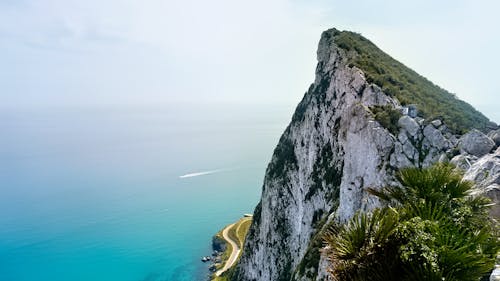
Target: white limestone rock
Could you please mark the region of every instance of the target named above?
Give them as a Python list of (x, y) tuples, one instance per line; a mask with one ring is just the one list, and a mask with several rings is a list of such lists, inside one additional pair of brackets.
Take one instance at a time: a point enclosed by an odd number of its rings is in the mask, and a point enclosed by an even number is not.
[(405, 144), (408, 140), (407, 132), (403, 129), (402, 129), (398, 135), (398, 139), (400, 143)]
[(440, 150), (434, 147), (433, 147), (431, 148), (430, 148), (421, 165), (421, 167), (428, 167), (437, 162), (438, 162), (439, 158), (441, 155)]
[(414, 163), (418, 163), (419, 157), (419, 153), (417, 149), (413, 146), (411, 142), (407, 142), (403, 144), (403, 150), (404, 154), (408, 157), (408, 159)]
[(444, 132), (448, 131), (448, 127), (444, 124), (440, 126), (439, 127), (438, 129), (442, 132)]
[(442, 124), (442, 121), (438, 119), (431, 121), (431, 123), (435, 128), (439, 128)]
[(402, 143), (396, 142), (394, 148), (394, 152), (390, 157), (390, 164), (391, 166), (399, 169), (407, 167), (413, 166), (413, 164), (408, 158), (406, 154), (403, 150), (403, 145), (400, 144)]
[[(477, 160), (466, 172), (464, 176), (465, 180), (475, 181), (478, 192), (484, 194), (492, 199), (493, 202), (498, 203), (500, 202), (500, 147), (494, 153), (485, 155)], [(498, 204), (492, 207), (491, 213), (495, 218), (500, 218), (500, 206)]]
[(488, 153), (493, 149), (495, 145), (494, 141), (484, 134), (476, 129), (472, 129), (472, 130), (460, 138), (459, 142), (459, 146), (462, 152), (464, 152), (480, 157)]
[(400, 127), (407, 131), (410, 136), (415, 137), (416, 137), (418, 130), (419, 132), (420, 126), (414, 119), (409, 116), (405, 116), (407, 115), (403, 116), (398, 120), (398, 123), (399, 127)]
[[(316, 280), (317, 281), (334, 281), (330, 274), (328, 273), (328, 269), (330, 265), (329, 261), (328, 260), (324, 254), (321, 254), (321, 255), (318, 268), (318, 274)], [(306, 278), (305, 278), (304, 280), (310, 280)]]
[(451, 134), (452, 133), (446, 133), (445, 135), (450, 145), (448, 146), (452, 147), (456, 147), (458, 144), (459, 140), (456, 136)]
[(492, 281), (500, 281), (500, 266), (497, 266), (492, 273), (489, 280)]
[(430, 145), (437, 148), (438, 149), (443, 149), (447, 148), (448, 144), (446, 140), (440, 131), (433, 126), (433, 125), (429, 124), (424, 128), (423, 133), (425, 138), (429, 141)]
[(462, 171), (466, 171), (477, 161), (477, 157), (475, 156), (464, 154), (460, 154), (455, 156), (450, 160), (450, 163), (461, 169)]
[[(256, 209), (253, 222), (246, 240), (244, 250), (237, 268), (237, 280), (276, 280), (283, 279), (304, 280), (305, 272), (291, 276), (305, 255), (313, 236), (318, 230), (318, 223), (331, 213), (337, 205), (335, 218), (342, 222), (348, 219), (358, 210), (370, 210), (380, 205), (379, 200), (365, 192), (367, 187), (381, 188), (393, 178), (393, 169), (388, 169), (389, 159), (396, 139), (374, 119), (368, 107), (375, 105), (398, 104), (377, 87), (366, 82), (364, 74), (354, 67), (349, 67), (346, 63), (348, 54), (336, 47), (327, 32), (321, 39), (318, 50), (318, 64), (315, 82), (310, 88), (299, 105), (291, 123), (281, 138), (266, 172), (260, 205)], [(325, 276), (325, 272), (318, 272), (318, 278)]]
[(438, 159), (438, 162), (441, 163), (445, 163), (449, 162), (449, 159), (446, 153), (444, 153), (440, 155)]
[(423, 126), (425, 122), (425, 119), (417, 116), (418, 117), (414, 117), (414, 120), (420, 125), (418, 126)]
[[(320, 41), (317, 54), (318, 60), (315, 80), (298, 106), (290, 124), (283, 134), (266, 171), (260, 203), (256, 208), (251, 226), (233, 280), (243, 281), (264, 280), (294, 280), (309, 281), (330, 280), (327, 273), (328, 261), (321, 255), (319, 265), (298, 271), (299, 266), (307, 254), (318, 254), (320, 249), (313, 247), (313, 239), (329, 221), (334, 219), (340, 222), (346, 221), (358, 211), (368, 211), (380, 206), (378, 199), (365, 191), (368, 187), (377, 189), (395, 182), (394, 169), (411, 166), (427, 166), (448, 157), (446, 150), (451, 151), (457, 139), (447, 131), (444, 124), (431, 124), (423, 128), (424, 120), (416, 116), (416, 108), (412, 107), (410, 116), (402, 116), (397, 123), (401, 129), (395, 136), (373, 119), (369, 107), (377, 105), (390, 105), (397, 109), (401, 108), (396, 100), (387, 95), (377, 86), (367, 82), (363, 73), (355, 67), (347, 65), (349, 53), (335, 45), (334, 38), (335, 29), (324, 32)], [(464, 170), (470, 169), (478, 158), (470, 155), (459, 155), (450, 161), (463, 163)], [(489, 188), (495, 184), (490, 183), (485, 188)]]
[(493, 140), (494, 141), (496, 146), (500, 146), (500, 129), (496, 129), (498, 130), (493, 130), (489, 132), (487, 136)]

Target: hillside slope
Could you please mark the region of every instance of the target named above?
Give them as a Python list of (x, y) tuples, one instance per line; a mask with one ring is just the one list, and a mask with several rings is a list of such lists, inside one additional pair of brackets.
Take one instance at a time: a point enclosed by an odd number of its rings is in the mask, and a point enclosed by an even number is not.
[(357, 67), (363, 71), (368, 82), (378, 85), (387, 95), (397, 98), (402, 105), (413, 104), (417, 105), (421, 116), (428, 119), (432, 119), (441, 118), (455, 133), (463, 133), (469, 129), (474, 128), (484, 131), (495, 127), (495, 124), (491, 122), (481, 113), (476, 110), (469, 104), (459, 99), (453, 94), (441, 88), (401, 63), (397, 61), (381, 50), (370, 41), (358, 34), (351, 32), (337, 32), (326, 33), (334, 36), (337, 46), (349, 52), (349, 65)]
[[(400, 168), (410, 166), (427, 166), (438, 161), (445, 161), (459, 154), (460, 136), (455, 134), (475, 127), (484, 130), (493, 125), (481, 114), (468, 105), (392, 59), (357, 34), (330, 29), (322, 34), (317, 53), (318, 61), (315, 80), (297, 107), (291, 121), (279, 141), (265, 175), (261, 200), (254, 211), (254, 218), (248, 234), (240, 261), (232, 277), (234, 281), (267, 280), (328, 280), (325, 267), (327, 263), (320, 255), (322, 229), (332, 220), (346, 221), (358, 210), (366, 211), (379, 206), (379, 202), (365, 191), (368, 187), (379, 188), (394, 181), (394, 172)], [(405, 115), (408, 109), (401, 105), (401, 99), (407, 104), (416, 104), (421, 116), (432, 117), (438, 116), (427, 121), (420, 117)], [(451, 107), (461, 118), (457, 118), (442, 107)], [(382, 82), (378, 81), (378, 71), (385, 75)], [(476, 151), (492, 151), (493, 145)], [(392, 81), (390, 86), (383, 84), (385, 80)], [(391, 87), (393, 83), (399, 85), (398, 90)], [(409, 83), (418, 88), (405, 87)], [(430, 99), (434, 105), (427, 106)]]

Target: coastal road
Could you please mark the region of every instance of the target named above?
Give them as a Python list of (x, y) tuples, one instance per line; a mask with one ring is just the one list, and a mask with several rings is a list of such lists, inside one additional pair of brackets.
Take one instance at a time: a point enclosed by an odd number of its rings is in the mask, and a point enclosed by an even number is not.
[(216, 276), (219, 276), (233, 266), (237, 259), (241, 250), (237, 242), (238, 241), (233, 241), (228, 235), (228, 231), (233, 227), (234, 227), (236, 223), (234, 223), (224, 228), (224, 229), (222, 233), (224, 239), (231, 244), (232, 247), (232, 251), (230, 256), (224, 265), (222, 269), (221, 269), (216, 272)]

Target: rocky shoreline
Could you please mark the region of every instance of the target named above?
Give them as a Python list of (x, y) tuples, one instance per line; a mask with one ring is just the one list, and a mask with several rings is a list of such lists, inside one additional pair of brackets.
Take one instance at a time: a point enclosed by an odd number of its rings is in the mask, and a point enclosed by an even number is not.
[(222, 264), (222, 256), (227, 247), (226, 242), (225, 240), (220, 237), (217, 234), (212, 237), (212, 253), (209, 255), (201, 257), (201, 262), (208, 264), (207, 271), (208, 269), (206, 280), (210, 281), (213, 277), (214, 273), (217, 271), (217, 267)]

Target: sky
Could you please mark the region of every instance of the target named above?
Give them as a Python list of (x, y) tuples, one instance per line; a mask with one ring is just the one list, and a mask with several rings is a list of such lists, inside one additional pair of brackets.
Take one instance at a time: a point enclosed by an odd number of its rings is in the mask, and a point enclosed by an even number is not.
[(498, 1), (395, 1), (356, 1), (256, 0), (248, 1), (228, 0), (198, 1), (122, 0), (0, 0), (0, 108), (92, 106), (133, 106), (170, 105), (178, 103), (224, 103), (296, 105), (314, 78), (317, 44), (322, 31), (332, 27), (359, 32), (395, 58), (472, 105), (496, 122), (500, 124), (498, 69), (500, 62), (500, 22)]

